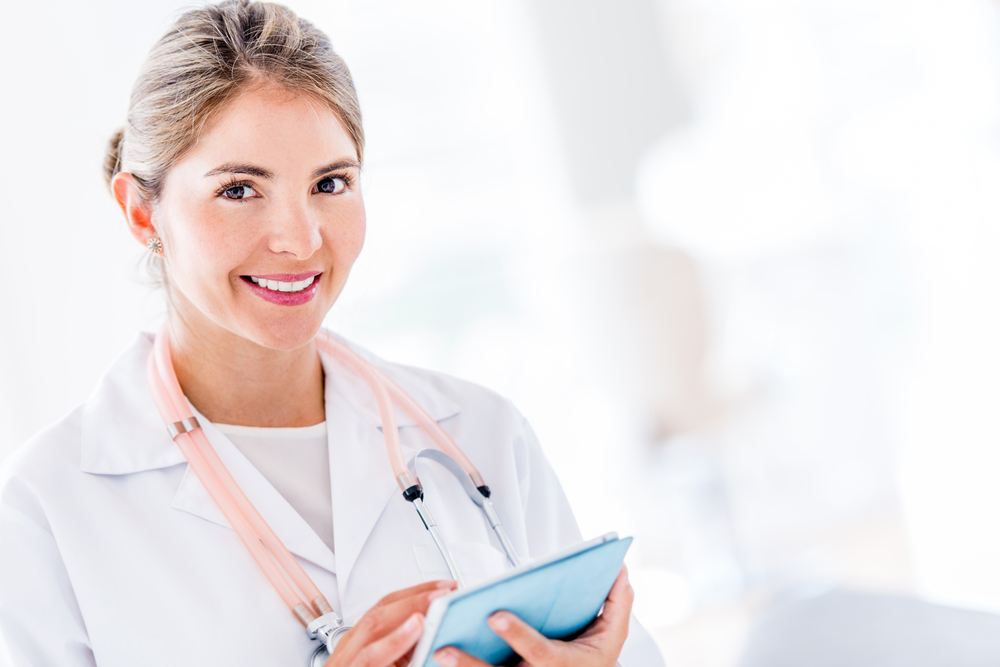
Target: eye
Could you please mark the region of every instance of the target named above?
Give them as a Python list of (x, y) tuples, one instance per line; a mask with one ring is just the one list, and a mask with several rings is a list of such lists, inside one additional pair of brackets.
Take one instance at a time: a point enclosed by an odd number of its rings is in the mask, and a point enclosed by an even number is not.
[(242, 200), (250, 198), (257, 194), (250, 185), (242, 184), (233, 184), (225, 189), (222, 194), (228, 199), (235, 200)]
[(338, 194), (345, 190), (348, 184), (345, 178), (338, 176), (331, 176), (323, 179), (317, 184), (317, 191), (326, 194)]

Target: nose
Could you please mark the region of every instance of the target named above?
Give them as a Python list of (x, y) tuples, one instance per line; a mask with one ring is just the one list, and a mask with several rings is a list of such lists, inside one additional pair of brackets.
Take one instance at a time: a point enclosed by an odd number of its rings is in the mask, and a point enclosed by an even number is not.
[(322, 244), (322, 239), (318, 217), (304, 205), (287, 204), (281, 208), (280, 212), (276, 212), (272, 229), (268, 242), (268, 246), (271, 251), (278, 254), (283, 254), (292, 258), (302, 260), (308, 258), (319, 249)]

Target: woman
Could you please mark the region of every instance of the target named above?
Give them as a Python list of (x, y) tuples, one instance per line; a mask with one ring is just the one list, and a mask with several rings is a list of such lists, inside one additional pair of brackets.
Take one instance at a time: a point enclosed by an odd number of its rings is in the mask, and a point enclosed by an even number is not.
[[(428, 603), (454, 588), (433, 543), (392, 479), (372, 393), (354, 371), (317, 350), (315, 338), (365, 241), (365, 215), (359, 183), (364, 143), (358, 103), (348, 70), (320, 31), (280, 5), (230, 0), (184, 14), (151, 51), (135, 85), (125, 128), (113, 139), (106, 163), (107, 179), (132, 235), (146, 247), (171, 304), (165, 333), (177, 378), (207, 438), (246, 496), (329, 602), (355, 628), (343, 636), (327, 664), (383, 666), (404, 663), (419, 638)], [(146, 371), (154, 336), (143, 333), (112, 367), (86, 403), (27, 444), (5, 463), (0, 481), (0, 656), (13, 665), (304, 665), (315, 646), (280, 601), (162, 424)], [(528, 425), (507, 401), (483, 389), (439, 374), (391, 364), (356, 350), (408, 392), (465, 450), (494, 488), (496, 505), (518, 553), (534, 558), (581, 539), (571, 510)], [(494, 615), (490, 625), (532, 665), (614, 665), (624, 644), (624, 663), (661, 664), (648, 635), (629, 616), (633, 594), (623, 571), (610, 594), (603, 614), (582, 636), (570, 642), (547, 641), (507, 612)], [(487, 525), (454, 481), (430, 471), (420, 476), (461, 570), (472, 583), (504, 571), (504, 556), (491, 543)], [(428, 444), (426, 435), (400, 414), (400, 437), (407, 457)], [(443, 666), (483, 664), (450, 647), (434, 657)]]

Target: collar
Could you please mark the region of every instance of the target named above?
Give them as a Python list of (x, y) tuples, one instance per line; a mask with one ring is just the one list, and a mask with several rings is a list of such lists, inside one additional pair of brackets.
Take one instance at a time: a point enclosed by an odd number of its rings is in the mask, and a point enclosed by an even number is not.
[[(83, 407), (81, 431), (81, 470), (88, 473), (118, 475), (157, 469), (185, 463), (184, 457), (167, 433), (148, 388), (146, 373), (146, 360), (152, 347), (153, 334), (142, 331), (112, 365)], [(338, 336), (336, 337), (395, 381), (438, 422), (459, 414), (459, 405), (432, 386), (426, 374), (413, 368), (389, 363)], [(345, 404), (370, 426), (381, 429), (381, 420), (374, 397), (363, 380), (338, 361), (321, 353), (326, 379), (326, 400), (336, 399), (338, 403)], [(397, 407), (396, 418), (400, 428), (416, 426), (415, 422)]]

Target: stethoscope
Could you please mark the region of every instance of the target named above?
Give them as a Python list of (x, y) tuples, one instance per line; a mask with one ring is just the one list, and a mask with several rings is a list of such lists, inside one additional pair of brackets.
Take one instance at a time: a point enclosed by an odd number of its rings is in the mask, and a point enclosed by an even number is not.
[[(321, 642), (310, 658), (310, 666), (322, 667), (341, 636), (350, 629), (289, 551), (253, 506), (225, 467), (199, 425), (179, 385), (170, 355), (168, 330), (165, 325), (156, 337), (146, 367), (154, 400), (172, 438), (181, 450), (189, 465), (280, 597), (305, 628), (309, 638)], [(498, 538), (512, 566), (517, 567), (520, 562), (490, 499), (490, 489), (472, 463), (432, 417), (383, 372), (321, 329), (314, 340), (320, 350), (329, 353), (361, 376), (374, 394), (379, 411), (390, 464), (404, 498), (413, 505), (440, 552), (452, 577), (463, 590), (466, 586), (453, 557), (424, 501), (423, 489), (416, 471), (417, 459), (427, 459), (440, 464), (454, 475), (470, 498), (480, 507)], [(421, 449), (407, 465), (401, 446), (392, 401), (396, 402), (427, 434), (440, 449)]]

